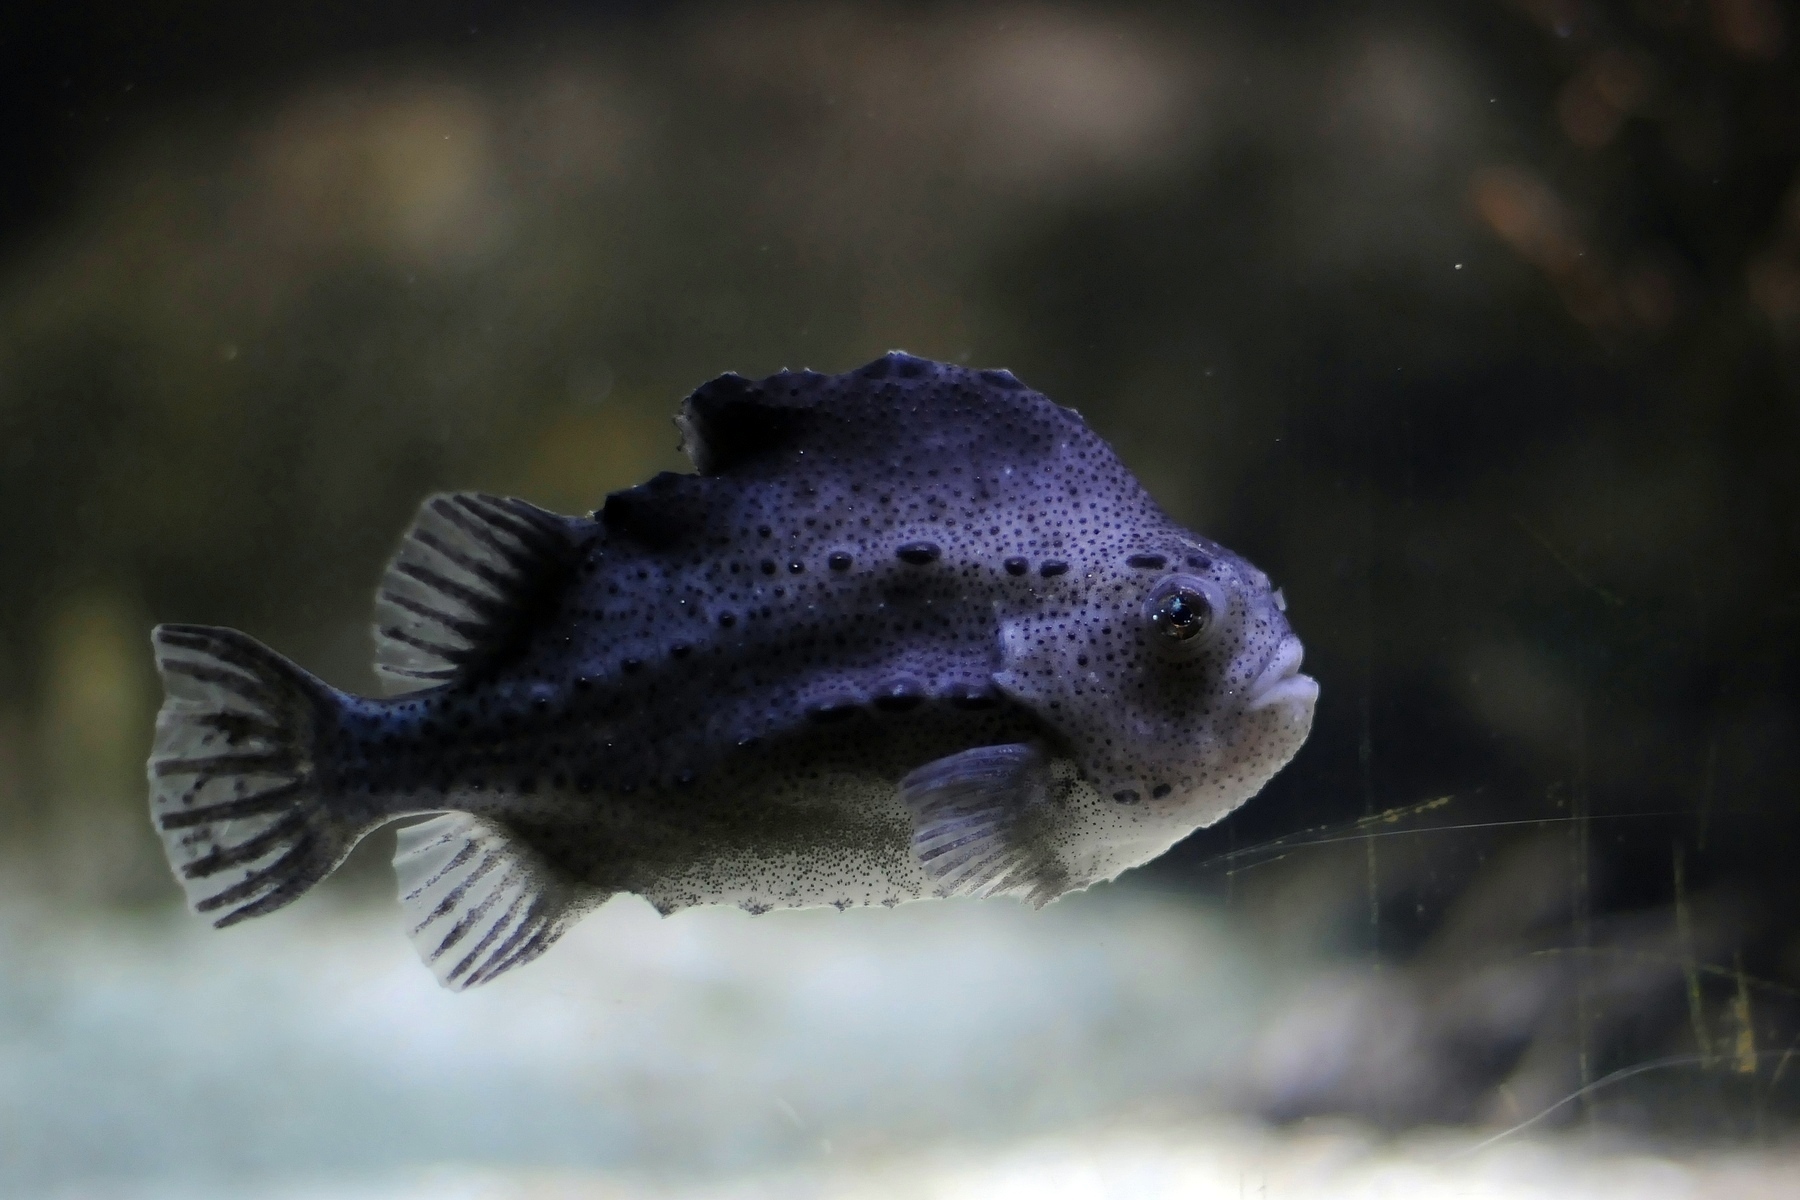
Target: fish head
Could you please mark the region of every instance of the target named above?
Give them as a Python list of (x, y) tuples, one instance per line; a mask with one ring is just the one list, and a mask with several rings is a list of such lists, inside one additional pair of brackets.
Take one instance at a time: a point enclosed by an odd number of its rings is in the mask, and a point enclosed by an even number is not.
[(1118, 555), (1093, 564), (1068, 594), (1001, 622), (1003, 667), (996, 680), (1014, 699), (1028, 706), (1069, 743), (1083, 778), (1110, 805), (1134, 806), (1134, 824), (1158, 823), (1173, 839), (1217, 820), (1255, 794), (1298, 750), (1310, 730), (1319, 685), (1300, 671), (1304, 648), (1287, 621), (1285, 598), (1262, 571), (1221, 547), (1188, 543), (1166, 553)]

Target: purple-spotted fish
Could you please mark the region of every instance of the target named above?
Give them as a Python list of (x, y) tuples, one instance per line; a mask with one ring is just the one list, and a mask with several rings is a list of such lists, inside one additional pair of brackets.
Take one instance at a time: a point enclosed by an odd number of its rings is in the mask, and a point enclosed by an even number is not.
[(325, 877), (366, 833), (400, 818), (429, 816), (400, 830), (395, 863), (408, 924), (423, 957), (452, 988), (479, 984), (539, 955), (578, 917), (618, 891), (640, 894), (665, 913), (703, 903), (767, 908), (885, 904), (927, 896), (1012, 894), (1040, 904), (1149, 860), (1247, 800), (1296, 752), (1308, 732), (1317, 693), (1268, 577), (1239, 557), (1171, 522), (1084, 421), (1002, 371), (971, 371), (894, 353), (846, 375), (783, 372), (757, 382), (726, 374), (689, 395), (677, 420), (695, 474), (666, 473), (609, 497), (592, 516), (561, 517), (518, 500), (462, 492), (428, 498), (389, 566), (377, 596), (377, 668), (401, 695), (370, 699), (334, 690), (242, 632), (164, 624), (152, 636), (166, 692), (148, 768), (153, 818), (192, 906), (222, 927), (287, 905)]

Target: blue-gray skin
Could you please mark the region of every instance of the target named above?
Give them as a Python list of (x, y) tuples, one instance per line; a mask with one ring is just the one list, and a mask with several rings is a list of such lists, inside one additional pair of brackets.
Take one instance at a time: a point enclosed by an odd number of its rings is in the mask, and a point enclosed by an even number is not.
[(401, 816), (443, 814), (403, 830), (396, 863), (416, 942), (451, 987), (482, 982), (539, 954), (577, 917), (616, 891), (642, 894), (663, 911), (721, 902), (748, 908), (883, 904), (924, 896), (1017, 894), (1039, 904), (1148, 860), (1251, 797), (1301, 746), (1317, 694), (1268, 578), (1241, 558), (1171, 522), (1082, 419), (1013, 379), (892, 354), (844, 376), (784, 372), (757, 383), (727, 374), (692, 393), (678, 419), (696, 474), (665, 474), (610, 497), (592, 517), (558, 517), (520, 501), (464, 493), (428, 499), (390, 566), (377, 600), (378, 668), (411, 693), (376, 700), (337, 692), (240, 632), (199, 626), (160, 625), (153, 637), (167, 693), (149, 766), (153, 816), (193, 906), (225, 925), (286, 905), (329, 873), (362, 835)]

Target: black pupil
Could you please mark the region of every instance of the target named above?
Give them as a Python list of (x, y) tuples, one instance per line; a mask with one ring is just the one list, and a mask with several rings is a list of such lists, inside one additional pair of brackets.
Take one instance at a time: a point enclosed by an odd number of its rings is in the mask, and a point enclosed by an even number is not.
[(1172, 636), (1183, 638), (1191, 636), (1199, 630), (1206, 613), (1205, 601), (1202, 597), (1186, 592), (1178, 592), (1163, 601), (1160, 614), (1166, 630)]

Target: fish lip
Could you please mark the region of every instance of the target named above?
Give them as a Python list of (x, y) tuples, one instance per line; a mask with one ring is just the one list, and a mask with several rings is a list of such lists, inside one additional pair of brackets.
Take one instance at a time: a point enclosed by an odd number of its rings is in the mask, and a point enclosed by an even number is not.
[(1309, 705), (1316, 700), (1318, 689), (1316, 681), (1300, 672), (1304, 651), (1299, 639), (1290, 635), (1285, 638), (1269, 662), (1248, 689), (1247, 710), (1254, 711), (1284, 702)]

